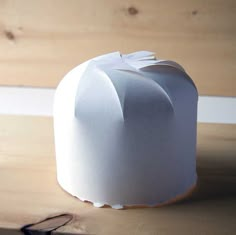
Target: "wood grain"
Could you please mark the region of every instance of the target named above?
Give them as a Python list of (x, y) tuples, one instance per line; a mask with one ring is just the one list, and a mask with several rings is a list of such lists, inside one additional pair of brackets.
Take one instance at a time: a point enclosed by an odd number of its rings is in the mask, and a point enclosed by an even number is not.
[(180, 0), (176, 1), (166, 0), (101, 0), (97, 1), (89, 0), (54, 0), (50, 1), (44, 0), (38, 1), (22, 0), (0, 0), (0, 85), (38, 86), (45, 87), (55, 87), (62, 78), (71, 68), (92, 57), (117, 50), (126, 53), (138, 50), (150, 50), (156, 52), (158, 57), (175, 60), (184, 66), (195, 82), (201, 95), (213, 95), (236, 96), (236, 68), (235, 64), (236, 58), (236, 0), (202, 0), (196, 1)]
[(117, 210), (106, 208), (94, 208), (90, 204), (81, 202), (63, 191), (56, 182), (56, 176), (53, 139), (52, 118), (14, 116), (0, 116), (0, 234), (19, 234), (19, 228), (26, 224), (38, 222), (48, 217), (65, 213), (71, 213), (75, 216), (72, 222), (60, 228), (59, 231), (65, 234), (74, 232), (78, 234), (183, 234), (234, 234), (236, 227), (235, 221), (236, 213), (236, 125), (198, 124), (198, 144), (197, 169), (199, 177), (197, 188), (191, 197), (179, 203), (161, 208)]

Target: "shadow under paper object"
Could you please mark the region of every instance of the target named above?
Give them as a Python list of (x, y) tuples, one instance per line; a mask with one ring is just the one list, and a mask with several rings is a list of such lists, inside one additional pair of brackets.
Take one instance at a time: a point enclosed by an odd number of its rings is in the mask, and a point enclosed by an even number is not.
[(224, 153), (215, 154), (217, 153), (212, 154), (200, 152), (197, 157), (197, 166), (198, 180), (196, 188), (190, 197), (178, 203), (189, 203), (194, 201), (211, 200), (227, 198), (232, 198), (232, 197), (236, 199), (236, 157), (234, 153), (228, 153), (222, 154)]

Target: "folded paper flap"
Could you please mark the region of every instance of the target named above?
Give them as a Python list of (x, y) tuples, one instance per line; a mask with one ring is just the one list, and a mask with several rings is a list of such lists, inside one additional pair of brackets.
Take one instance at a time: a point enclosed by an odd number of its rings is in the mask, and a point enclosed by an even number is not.
[[(133, 94), (135, 92), (140, 94), (146, 92), (145, 89), (154, 89), (158, 92), (152, 94), (148, 92), (145, 96), (147, 99), (155, 94), (155, 99), (161, 99), (163, 104), (164, 102), (167, 108), (169, 106), (172, 114), (174, 110), (171, 93), (166, 86), (162, 84), (156, 79), (151, 79), (145, 76), (144, 72), (145, 68), (155, 71), (160, 66), (168, 66), (176, 69), (179, 71), (183, 72), (183, 80), (190, 80), (184, 70), (182, 66), (173, 61), (156, 59), (154, 52), (144, 51), (141, 51), (123, 55), (119, 52), (115, 52), (103, 55), (90, 60), (87, 67), (81, 75), (76, 94), (75, 93), (74, 112), (76, 117), (82, 116), (81, 114), (82, 110), (86, 110), (90, 103), (95, 109), (94, 103), (98, 109), (99, 104), (109, 104), (109, 106), (116, 107), (117, 118), (119, 116), (121, 120), (126, 119), (127, 113), (125, 102), (131, 102), (131, 96), (127, 97), (125, 93)], [(105, 94), (109, 97), (109, 101), (104, 98)], [(86, 108), (82, 108), (83, 104), (86, 104)], [(138, 79), (137, 82), (134, 83), (134, 79)], [(137, 85), (143, 82), (143, 85)], [(139, 103), (135, 101), (134, 105)], [(125, 74), (121, 74), (122, 70)], [(128, 79), (124, 79), (125, 76)], [(193, 82), (190, 81), (194, 85)]]
[(137, 71), (140, 69), (151, 66), (158, 65), (170, 66), (182, 71), (185, 72), (185, 71), (182, 66), (173, 61), (167, 60), (160, 60), (156, 59), (155, 54), (154, 52), (144, 51), (139, 51), (133, 53), (127, 54), (123, 54), (123, 55), (119, 52), (115, 52), (100, 56), (93, 59), (91, 60), (96, 63), (99, 68), (104, 69), (109, 67), (109, 68), (121, 70)]
[(155, 59), (155, 54), (154, 52), (146, 51), (140, 51), (136, 52), (128, 54), (122, 55), (122, 57), (133, 60), (140, 60), (151, 59)]
[[(108, 119), (123, 121), (127, 120), (127, 118), (140, 117), (145, 114), (148, 109), (147, 100), (157, 101), (155, 103), (159, 108), (156, 107), (155, 110), (159, 110), (161, 106), (172, 115), (174, 111), (172, 100), (165, 87), (163, 87), (155, 81), (151, 79), (145, 78), (141, 72), (134, 71), (126, 69), (108, 69), (102, 70), (97, 67), (94, 61), (92, 61), (80, 80), (80, 84), (78, 87), (75, 99), (75, 104), (74, 115), (81, 120), (87, 120), (91, 113), (97, 115), (97, 119), (103, 116), (103, 120)], [(137, 101), (135, 93), (136, 94), (143, 94)], [(108, 113), (105, 107), (109, 107), (110, 112)], [(139, 115), (135, 116), (135, 112), (139, 112)], [(132, 107), (126, 103), (133, 104)], [(97, 112), (101, 115), (98, 118)], [(92, 109), (88, 108), (92, 106)], [(155, 112), (153, 111), (153, 117)]]

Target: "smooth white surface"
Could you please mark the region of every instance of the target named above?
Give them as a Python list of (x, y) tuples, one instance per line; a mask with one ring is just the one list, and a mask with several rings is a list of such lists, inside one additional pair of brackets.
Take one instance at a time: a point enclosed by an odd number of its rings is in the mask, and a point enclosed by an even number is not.
[(108, 205), (117, 210), (119, 205), (147, 205), (152, 206), (162, 204), (185, 193), (196, 184), (197, 177), (196, 170), (196, 132), (198, 93), (192, 81), (180, 65), (171, 61), (157, 60), (152, 52), (141, 51), (126, 55), (116, 52), (97, 57), (83, 63), (68, 72), (62, 80), (56, 90), (53, 110), (55, 147), (58, 182), (62, 188), (74, 196), (83, 198), (93, 203), (97, 207)]
[(0, 114), (24, 115), (49, 116), (52, 116), (53, 99), (55, 91), (54, 89), (27, 88), (19, 87), (0, 87)]
[(199, 97), (198, 106), (198, 122), (217, 123), (222, 123), (235, 124), (236, 122), (236, 97), (215, 97), (205, 96), (201, 96)]
[[(55, 89), (43, 88), (17, 87), (0, 87), (0, 114), (22, 115), (45, 116), (52, 116), (53, 99), (55, 91)], [(226, 97), (204, 96), (200, 96), (198, 103), (198, 122), (209, 123), (229, 123), (236, 124), (236, 97)]]

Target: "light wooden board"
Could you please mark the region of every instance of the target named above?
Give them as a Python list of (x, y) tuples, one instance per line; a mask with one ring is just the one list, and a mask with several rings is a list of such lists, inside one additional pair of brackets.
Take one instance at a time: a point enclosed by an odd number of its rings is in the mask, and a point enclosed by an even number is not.
[(122, 0), (118, 1), (114, 0), (54, 0), (50, 1), (46, 0), (37, 1), (25, 0), (0, 0), (0, 69), (1, 73), (0, 80), (0, 85), (9, 85), (55, 87), (65, 74), (76, 65), (92, 57), (117, 50), (126, 53), (138, 50), (150, 50), (156, 52), (158, 57), (175, 60), (184, 66), (195, 82), (201, 95), (213, 95), (236, 96), (236, 68), (235, 64), (236, 58), (236, 0), (201, 0), (197, 1), (181, 0), (176, 1), (168, 0)]
[(47, 118), (15, 116), (0, 116), (0, 234), (17, 234), (18, 229), (25, 224), (36, 222), (49, 216), (66, 212), (75, 214), (73, 222), (61, 228), (60, 231), (69, 232), (75, 232), (79, 234), (179, 234), (234, 234), (236, 230), (235, 220), (236, 216), (236, 125), (198, 124), (198, 144), (197, 169), (199, 176), (198, 188), (188, 200), (169, 206), (159, 208), (143, 209), (114, 210), (109, 208), (95, 208), (89, 204), (81, 202), (68, 194), (60, 188), (56, 181), (52, 122), (52, 118)]

